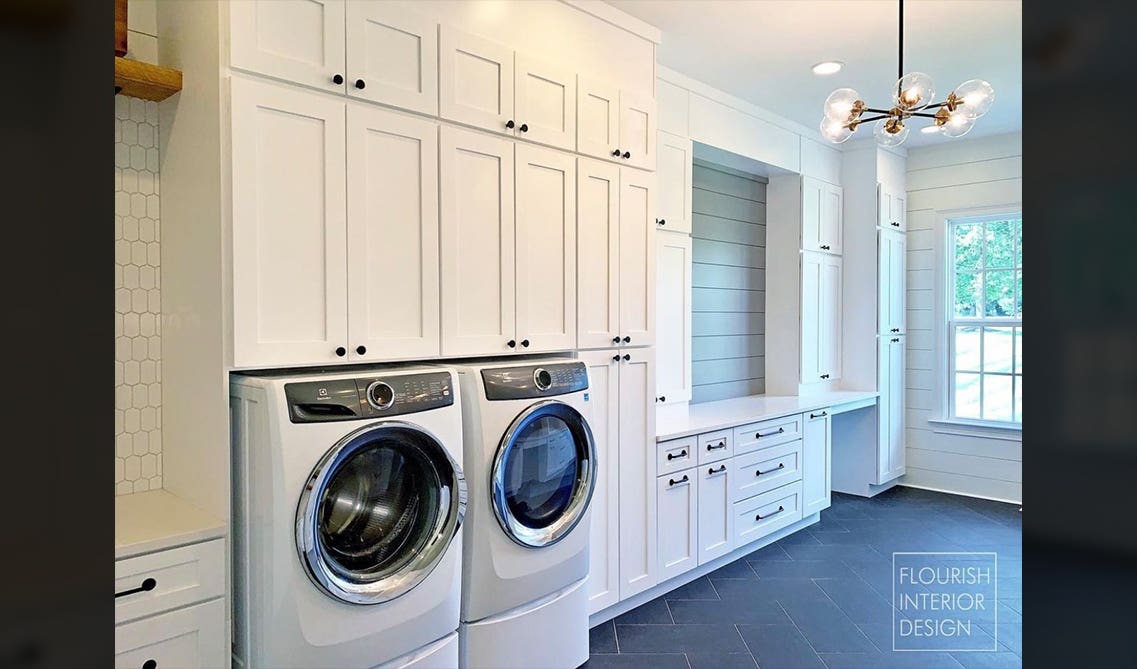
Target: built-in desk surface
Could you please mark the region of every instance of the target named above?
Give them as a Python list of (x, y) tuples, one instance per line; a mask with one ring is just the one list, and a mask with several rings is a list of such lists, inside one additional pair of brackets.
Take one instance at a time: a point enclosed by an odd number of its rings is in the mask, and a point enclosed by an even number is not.
[(808, 395), (790, 396), (756, 395), (702, 403), (667, 405), (656, 408), (656, 441), (664, 441), (735, 426), (829, 407), (835, 413), (874, 405), (879, 393), (874, 391), (827, 391)]

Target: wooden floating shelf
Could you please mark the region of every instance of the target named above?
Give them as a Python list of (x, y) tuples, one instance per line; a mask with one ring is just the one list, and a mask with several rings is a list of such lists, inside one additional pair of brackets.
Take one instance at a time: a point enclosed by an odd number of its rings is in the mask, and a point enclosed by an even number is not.
[(115, 56), (115, 93), (147, 100), (160, 101), (182, 90), (182, 72), (175, 69)]

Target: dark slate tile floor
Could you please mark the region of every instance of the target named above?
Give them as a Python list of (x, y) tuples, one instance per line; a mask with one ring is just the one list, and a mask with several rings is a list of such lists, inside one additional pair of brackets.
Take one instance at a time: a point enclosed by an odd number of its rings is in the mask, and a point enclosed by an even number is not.
[[(870, 499), (834, 493), (831, 508), (823, 512), (820, 522), (744, 557), (591, 630), (591, 657), (581, 669), (923, 669), (1022, 668), (1022, 572), (1021, 517), (1018, 506), (908, 488), (897, 487)], [(994, 551), (998, 553), (998, 652), (892, 652), (892, 551)], [(981, 625), (986, 634), (995, 633), (994, 624)]]

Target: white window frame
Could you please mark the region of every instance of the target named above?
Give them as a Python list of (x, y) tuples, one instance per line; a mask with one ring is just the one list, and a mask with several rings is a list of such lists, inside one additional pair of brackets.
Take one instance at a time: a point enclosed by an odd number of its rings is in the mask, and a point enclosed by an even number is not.
[[(940, 286), (944, 287), (942, 306), (944, 316), (941, 331), (946, 341), (947, 358), (941, 388), (944, 393), (944, 418), (937, 423), (1000, 429), (1021, 430), (1022, 421), (956, 417), (955, 404), (956, 353), (955, 346), (955, 327), (971, 325), (980, 328), (980, 371), (980, 407), (983, 407), (984, 376), (1006, 376), (1011, 378), (1012, 403), (1016, 384), (1021, 382), (1021, 373), (1014, 373), (1017, 351), (1012, 345), (1011, 372), (987, 372), (983, 368), (984, 327), (1023, 327), (1023, 318), (978, 315), (973, 317), (958, 317), (954, 316), (955, 296), (955, 267), (954, 226), (958, 224), (969, 224), (1022, 218), (1022, 206), (987, 209), (982, 213), (971, 212), (965, 215), (945, 213), (943, 218), (944, 248)], [(985, 300), (987, 291), (983, 290), (982, 295)], [(1018, 267), (994, 269), (1022, 269)], [(1012, 417), (1015, 410), (1012, 404)]]

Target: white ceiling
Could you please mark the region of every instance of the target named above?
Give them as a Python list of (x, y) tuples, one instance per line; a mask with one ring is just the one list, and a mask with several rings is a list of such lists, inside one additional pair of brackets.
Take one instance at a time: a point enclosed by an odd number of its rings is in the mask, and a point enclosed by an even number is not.
[[(890, 87), (897, 79), (897, 52), (898, 6), (896, 0), (607, 0), (610, 4), (663, 30), (663, 41), (658, 50), (658, 63), (814, 129), (819, 126), (824, 99), (834, 88), (855, 87), (872, 107), (888, 107)], [(905, 72), (921, 71), (933, 76), (939, 100), (965, 79), (987, 79), (997, 92), (992, 110), (979, 120), (967, 138), (1022, 130), (1022, 3), (1018, 0), (910, 0), (905, 3)], [(917, 132), (925, 120), (917, 120), (904, 146), (915, 146), (954, 141), (945, 137)], [(810, 72), (814, 63), (838, 59), (846, 64), (840, 73), (823, 77)]]

